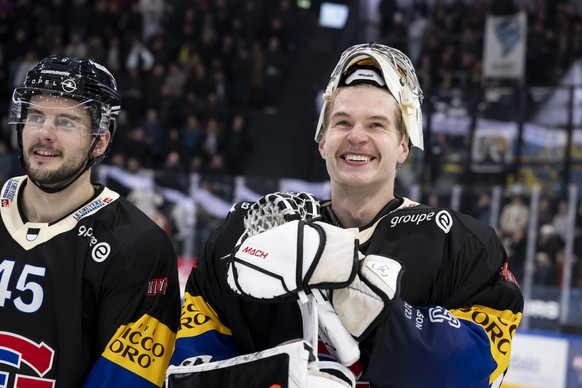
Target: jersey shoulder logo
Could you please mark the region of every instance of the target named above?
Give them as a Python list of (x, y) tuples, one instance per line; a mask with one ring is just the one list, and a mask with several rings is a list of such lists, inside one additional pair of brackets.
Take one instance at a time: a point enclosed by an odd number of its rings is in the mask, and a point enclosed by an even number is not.
[(445, 210), (441, 210), (436, 214), (435, 221), (437, 226), (444, 231), (445, 234), (449, 233), (453, 223), (453, 221), (452, 217), (449, 212)]

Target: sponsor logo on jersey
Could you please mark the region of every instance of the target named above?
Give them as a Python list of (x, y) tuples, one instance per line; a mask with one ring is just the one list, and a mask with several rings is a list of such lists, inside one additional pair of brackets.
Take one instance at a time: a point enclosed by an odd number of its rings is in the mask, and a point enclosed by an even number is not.
[(111, 252), (111, 247), (109, 243), (105, 242), (98, 242), (93, 246), (91, 254), (92, 255), (92, 259), (97, 262), (100, 263), (106, 260)]
[(73, 218), (78, 221), (85, 216), (90, 213), (91, 213), (104, 206), (112, 201), (112, 199), (108, 197), (104, 198), (99, 198), (91, 202), (82, 208), (73, 215)]
[(148, 315), (144, 315), (137, 322), (124, 325), (120, 327), (103, 352), (103, 356), (112, 362), (143, 377), (158, 386), (162, 385), (167, 367), (173, 350), (175, 335), (168, 327), (157, 319)]
[(177, 337), (193, 337), (204, 333), (210, 330), (214, 330), (223, 334), (232, 335), (231, 330), (221, 323), (216, 313), (206, 302), (201, 296), (193, 296), (186, 292), (185, 292), (180, 324), (180, 328)]
[(435, 221), (438, 227), (442, 229), (445, 233), (446, 234), (449, 232), (452, 226), (453, 222), (452, 218), (449, 212), (445, 210), (441, 210), (436, 214)]
[(152, 280), (148, 282), (147, 290), (145, 295), (148, 296), (165, 295), (168, 282), (168, 278), (161, 278), (157, 279), (152, 279)]
[[(0, 331), (0, 364), (8, 365), (20, 369), (22, 364), (27, 364), (36, 374), (33, 376), (26, 376), (22, 375), (23, 371), (19, 371), (18, 375), (15, 376), (14, 387), (27, 387), (50, 388), (55, 386), (55, 380), (41, 378), (52, 369), (55, 353), (53, 349), (43, 343), (37, 343), (27, 338), (12, 333)], [(0, 387), (7, 387), (9, 374), (5, 373), (0, 373)]]
[(501, 269), (500, 275), (507, 281), (513, 283), (518, 287), (519, 287), (517, 280), (509, 269), (509, 263), (505, 262)]
[(2, 194), (2, 207), (8, 207), (9, 203), (5, 201), (7, 201), (12, 202), (14, 199), (18, 185), (18, 182), (13, 178), (14, 179), (10, 179), (6, 185), (4, 192)]
[(491, 353), (498, 365), (496, 370), (491, 374), (491, 378), (495, 379), (508, 367), (510, 358), (511, 348), (511, 341), (515, 333), (521, 319), (522, 313), (515, 313), (509, 310), (502, 311), (479, 305), (472, 306), (450, 311), (458, 318), (470, 321), (479, 326), (483, 329), (489, 338)]
[(390, 221), (391, 227), (393, 228), (400, 224), (405, 224), (410, 223), (418, 225), (424, 222), (434, 220), (437, 226), (441, 229), (446, 233), (448, 233), (452, 227), (453, 221), (451, 216), (449, 212), (445, 210), (442, 210), (438, 212), (433, 211), (425, 213), (410, 214), (400, 215), (394, 216)]

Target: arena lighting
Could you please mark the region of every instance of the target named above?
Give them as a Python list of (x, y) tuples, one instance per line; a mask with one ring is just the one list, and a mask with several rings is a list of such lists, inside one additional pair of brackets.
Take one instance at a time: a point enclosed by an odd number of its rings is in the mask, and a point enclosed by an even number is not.
[(349, 5), (340, 3), (330, 2), (322, 2), (320, 9), (319, 20), (319, 25), (322, 27), (337, 29), (343, 29), (347, 21), (349, 14)]
[(310, 0), (297, 0), (297, 2), (296, 3), (298, 8), (305, 9), (310, 9), (312, 4)]

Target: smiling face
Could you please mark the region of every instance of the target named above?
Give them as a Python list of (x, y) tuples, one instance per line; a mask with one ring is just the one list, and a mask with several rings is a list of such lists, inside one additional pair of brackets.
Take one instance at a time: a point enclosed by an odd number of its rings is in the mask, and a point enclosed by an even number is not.
[[(22, 130), (23, 159), (25, 170), (31, 179), (48, 186), (56, 185), (70, 178), (87, 164), (89, 150), (94, 138), (91, 134), (91, 118), (85, 107), (75, 100), (60, 97), (42, 96), (33, 96), (28, 107), (27, 115)], [(106, 136), (102, 136), (94, 151), (94, 154), (101, 154), (104, 150)]]
[(399, 110), (397, 103), (387, 90), (364, 84), (339, 89), (327, 118), (327, 126), (319, 145), (320, 154), (325, 159), (332, 186), (346, 190), (355, 189), (359, 192), (366, 191), (373, 193), (388, 189), (392, 195), (397, 166), (405, 161), (409, 153), (408, 139), (402, 136), (398, 118)]

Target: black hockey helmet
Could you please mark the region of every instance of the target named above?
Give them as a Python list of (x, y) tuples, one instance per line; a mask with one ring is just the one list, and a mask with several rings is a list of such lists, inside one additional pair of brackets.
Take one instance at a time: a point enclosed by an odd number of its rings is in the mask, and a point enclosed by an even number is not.
[[(49, 56), (36, 64), (27, 74), (22, 86), (14, 90), (9, 111), (9, 125), (13, 125), (18, 133), (18, 142), (22, 151), (22, 129), (25, 124), (32, 97), (40, 95), (66, 98), (78, 101), (90, 113), (92, 125), (91, 134), (94, 139), (88, 152), (87, 161), (83, 166), (60, 185), (49, 187), (33, 181), (38, 187), (47, 192), (57, 192), (67, 187), (92, 166), (99, 162), (106, 156), (117, 127), (117, 121), (120, 111), (120, 99), (115, 78), (104, 66), (87, 59), (78, 59), (56, 56)], [(108, 131), (111, 133), (108, 146), (101, 155), (94, 157), (93, 151), (101, 136)], [(24, 157), (21, 155), (21, 162), (26, 172)]]
[[(14, 90), (9, 113), (9, 124), (16, 125), (16, 129), (21, 129), (27, 114), (30, 98), (35, 95), (47, 95), (64, 97), (77, 100), (88, 108), (92, 118), (92, 134), (97, 137), (110, 130), (112, 140), (117, 126), (117, 118), (120, 112), (120, 99), (115, 78), (104, 66), (87, 59), (77, 59), (55, 56), (49, 56), (36, 64), (27, 74), (23, 85)], [(105, 154), (95, 158), (90, 155), (90, 166), (102, 160)]]

